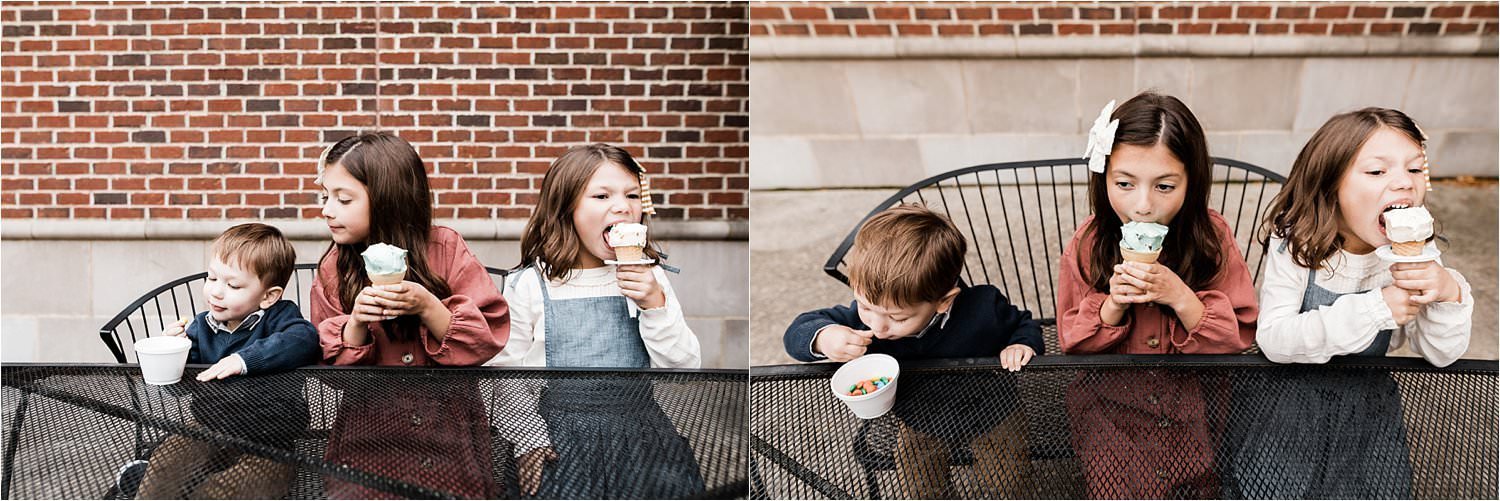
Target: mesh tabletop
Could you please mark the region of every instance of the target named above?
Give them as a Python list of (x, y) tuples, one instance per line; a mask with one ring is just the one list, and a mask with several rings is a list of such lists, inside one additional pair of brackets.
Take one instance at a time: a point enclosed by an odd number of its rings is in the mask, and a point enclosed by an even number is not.
[[(520, 498), (717, 498), (746, 496), (746, 371), (336, 367), (309, 367), (286, 373), (199, 382), (193, 377), (207, 366), (189, 366), (181, 382), (163, 387), (144, 384), (135, 365), (6, 364), (3, 368), (4, 498), (233, 498)], [(529, 470), (540, 474), (536, 496), (523, 495), (519, 486)], [(524, 467), (550, 450), (556, 457), (537, 470)]]
[(830, 379), (840, 363), (756, 367), (751, 369), (750, 493), (756, 499), (857, 498), (1406, 498), (1497, 498), (1497, 365), (1493, 361), (1462, 361), (1437, 369), (1419, 359), (1340, 357), (1323, 365), (1278, 365), (1257, 356), (1100, 356), (1040, 356), (1018, 373), (1007, 372), (989, 359), (903, 361), (892, 411), (874, 419), (860, 420), (831, 392)]

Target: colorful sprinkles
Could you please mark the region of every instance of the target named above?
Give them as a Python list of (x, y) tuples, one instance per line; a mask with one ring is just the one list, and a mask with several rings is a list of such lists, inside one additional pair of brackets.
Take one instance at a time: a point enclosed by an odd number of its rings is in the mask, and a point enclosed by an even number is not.
[(891, 378), (885, 377), (880, 377), (862, 381), (850, 386), (847, 392), (849, 396), (858, 396), (870, 394), (889, 384)]

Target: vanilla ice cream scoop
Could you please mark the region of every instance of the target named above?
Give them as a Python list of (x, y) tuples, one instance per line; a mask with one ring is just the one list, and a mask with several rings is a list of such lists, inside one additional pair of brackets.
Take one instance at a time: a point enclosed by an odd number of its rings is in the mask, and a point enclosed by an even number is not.
[(407, 270), (406, 258), (408, 251), (395, 246), (382, 243), (378, 243), (368, 247), (361, 255), (364, 261), (365, 269), (368, 275), (387, 275), (404, 274)]
[(1412, 207), (1401, 209), (1394, 209), (1381, 214), (1385, 221), (1387, 238), (1392, 242), (1424, 242), (1433, 235), (1433, 219), (1428, 211), (1423, 207)]
[(611, 247), (644, 247), (646, 242), (647, 226), (635, 223), (620, 223), (612, 226), (608, 233), (608, 242)]
[(1160, 252), (1165, 237), (1168, 232), (1168, 227), (1159, 224), (1146, 222), (1137, 222), (1133, 221), (1122, 226), (1121, 231), (1122, 235), (1121, 246), (1129, 250), (1137, 252)]

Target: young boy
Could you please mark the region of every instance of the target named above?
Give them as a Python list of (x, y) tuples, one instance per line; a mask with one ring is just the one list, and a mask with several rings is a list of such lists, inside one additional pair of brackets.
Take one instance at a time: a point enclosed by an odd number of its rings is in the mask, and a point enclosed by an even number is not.
[[(162, 335), (185, 336), (192, 340), (188, 364), (214, 364), (196, 377), (198, 381), (220, 380), (238, 375), (269, 375), (316, 363), (322, 354), (316, 328), (302, 317), (297, 303), (280, 299), (295, 267), (295, 250), (274, 226), (250, 222), (230, 228), (214, 241), (210, 249), (212, 257), (203, 289), (208, 308), (189, 322), (185, 319), (171, 325)], [(154, 451), (137, 494), (143, 499), (205, 498), (210, 499), (245, 498), (278, 499), (285, 496), (295, 473), (290, 465), (247, 454), (237, 454), (203, 442), (173, 435)], [(305, 428), (309, 417), (301, 387), (274, 380), (219, 382), (217, 388), (200, 388), (190, 407), (197, 422), (274, 447), (290, 449), (295, 435), (286, 436), (291, 430)], [(256, 433), (256, 429), (278, 430), (274, 433)]]
[[(1018, 310), (994, 285), (958, 286), (967, 244), (958, 229), (945, 217), (920, 206), (902, 204), (871, 217), (858, 232), (849, 260), (849, 275), (856, 302), (798, 315), (783, 337), (787, 353), (800, 361), (848, 361), (868, 353), (883, 353), (902, 360), (999, 356), (1002, 367), (1014, 373), (1044, 349), (1040, 327), (1027, 311)], [(1028, 497), (1029, 455), (1025, 441), (1024, 412), (1015, 412), (1018, 394), (1008, 385), (987, 395), (968, 394), (944, 404), (947, 412), (938, 415), (918, 413), (915, 398), (898, 396), (894, 413), (902, 422), (896, 450), (897, 467), (907, 498), (953, 498), (948, 473), (950, 448), (970, 443), (981, 483), (1001, 497)], [(938, 376), (902, 383), (900, 390), (903, 395), (941, 394), (953, 391)]]

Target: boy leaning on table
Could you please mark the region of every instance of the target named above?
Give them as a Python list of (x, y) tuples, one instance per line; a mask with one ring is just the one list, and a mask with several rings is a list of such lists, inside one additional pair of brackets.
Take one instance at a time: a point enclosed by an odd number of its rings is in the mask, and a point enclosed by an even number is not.
[[(188, 337), (192, 342), (187, 363), (214, 364), (197, 375), (197, 381), (215, 381), (212, 388), (199, 388), (190, 406), (194, 420), (232, 435), (288, 451), (298, 430), (306, 428), (309, 416), (301, 385), (277, 384), (277, 380), (232, 379), (228, 377), (269, 375), (317, 363), (322, 353), (315, 327), (302, 316), (295, 302), (280, 299), (295, 268), (295, 250), (276, 227), (258, 223), (236, 225), (219, 236), (210, 247), (211, 259), (203, 289), (209, 310), (171, 325), (162, 334)], [(286, 495), (295, 473), (292, 466), (181, 436), (170, 436), (152, 452), (137, 493), (140, 499), (231, 499), (242, 498), (277, 499)], [(122, 470), (121, 490), (128, 494), (126, 472), (140, 468), (138, 461)]]
[[(871, 217), (858, 231), (849, 259), (849, 283), (857, 299), (852, 304), (807, 312), (797, 317), (783, 336), (787, 353), (800, 361), (848, 361), (868, 353), (883, 353), (902, 360), (999, 356), (1003, 368), (1016, 372), (1044, 348), (1039, 325), (1027, 311), (1017, 309), (994, 285), (961, 286), (959, 280), (968, 243), (950, 220), (919, 205), (901, 204)], [(953, 498), (948, 476), (950, 449), (970, 445), (980, 484), (998, 497), (1029, 497), (1029, 453), (1025, 441), (1024, 412), (1017, 412), (1018, 396), (1009, 378), (980, 384), (962, 396), (945, 400), (940, 407), (919, 409), (915, 395), (944, 391), (942, 376), (902, 382), (893, 413), (902, 421), (895, 456), (906, 498)]]

